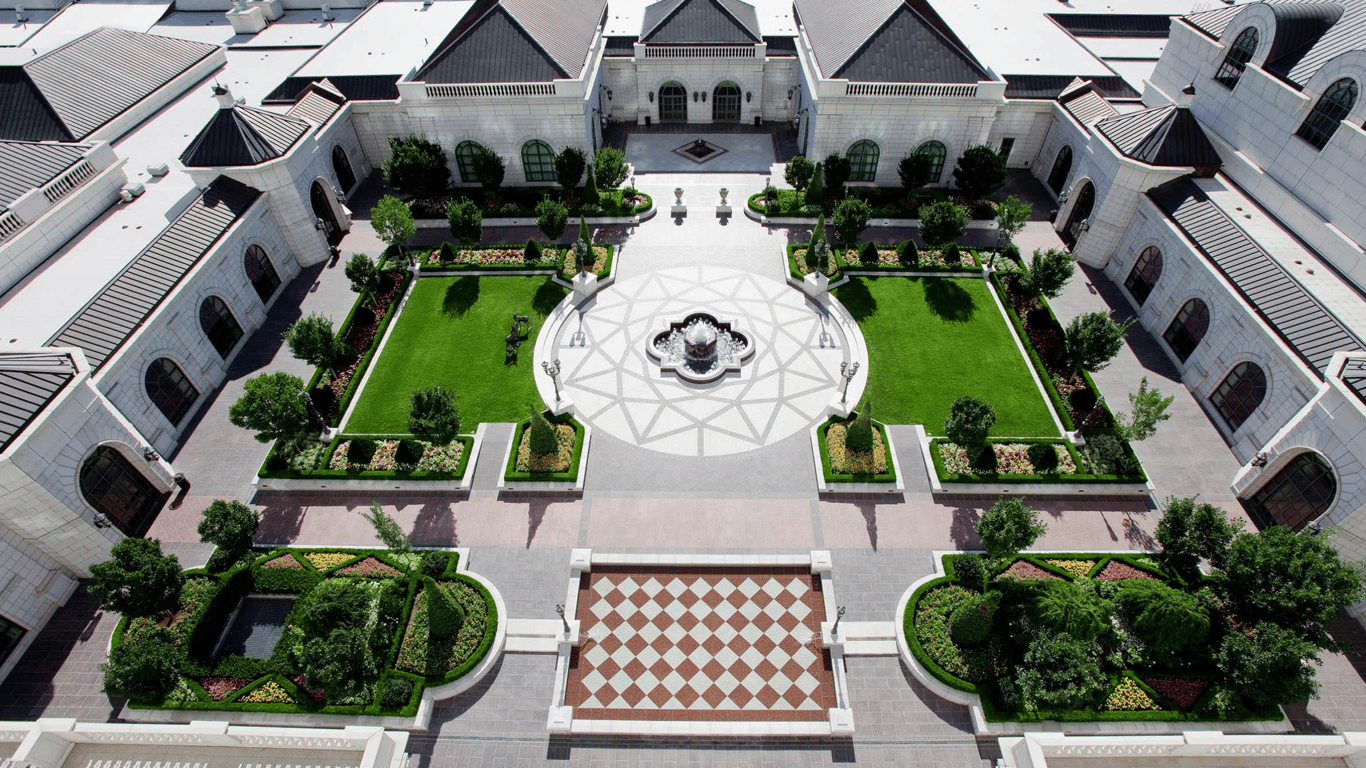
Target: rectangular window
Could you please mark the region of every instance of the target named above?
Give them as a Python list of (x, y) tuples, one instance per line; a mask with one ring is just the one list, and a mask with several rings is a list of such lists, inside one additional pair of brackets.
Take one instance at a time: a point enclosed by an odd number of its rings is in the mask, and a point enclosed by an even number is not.
[(0, 665), (4, 664), (23, 638), (26, 633), (25, 629), (3, 617), (0, 617)]
[(1013, 149), (1015, 138), (1011, 137), (1007, 137), (1002, 140), (1000, 151), (1002, 161), (1008, 163), (1009, 157)]

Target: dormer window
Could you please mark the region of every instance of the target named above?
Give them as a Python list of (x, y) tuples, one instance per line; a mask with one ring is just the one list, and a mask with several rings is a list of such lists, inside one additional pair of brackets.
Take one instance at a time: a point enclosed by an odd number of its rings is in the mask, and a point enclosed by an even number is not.
[(1315, 105), (1311, 112), (1295, 133), (1317, 149), (1322, 150), (1332, 137), (1341, 121), (1346, 118), (1353, 108), (1358, 95), (1358, 85), (1350, 78), (1343, 78), (1332, 84)]
[(1229, 88), (1234, 88), (1254, 54), (1259, 41), (1257, 29), (1249, 27), (1238, 34), (1230, 47), (1214, 77), (1216, 81)]

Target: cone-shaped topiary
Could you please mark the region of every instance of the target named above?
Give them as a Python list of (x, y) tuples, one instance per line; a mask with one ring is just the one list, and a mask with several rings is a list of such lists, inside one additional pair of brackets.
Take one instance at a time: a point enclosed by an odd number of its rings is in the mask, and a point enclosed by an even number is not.
[(877, 245), (869, 240), (862, 246), (859, 252), (859, 261), (865, 265), (875, 265), (879, 263), (879, 251)]
[(864, 453), (872, 451), (874, 442), (873, 433), (874, 429), (871, 420), (871, 403), (865, 402), (859, 410), (857, 418), (847, 426), (845, 437), (845, 448), (852, 453)]
[(439, 584), (429, 576), (423, 578), (423, 593), (427, 608), (429, 631), (433, 637), (446, 638), (455, 636), (463, 624), (465, 617), (464, 611), (447, 587)]
[(537, 263), (541, 261), (543, 257), (541, 245), (533, 239), (529, 239), (524, 249), (524, 261), (528, 263)]
[(807, 246), (812, 249), (817, 243), (826, 240), (826, 226), (824, 214), (819, 215), (817, 225), (813, 228), (811, 240)]
[(598, 204), (600, 201), (600, 194), (596, 179), (596, 171), (591, 163), (587, 169), (584, 191), (585, 203), (590, 204)]
[(897, 255), (899, 263), (903, 266), (914, 266), (918, 264), (919, 256), (918, 248), (913, 240), (908, 239), (897, 246)]
[(824, 197), (822, 163), (817, 163), (809, 186), (805, 191), (803, 201), (805, 205), (823, 205)]
[(440, 247), (440, 252), (439, 259), (441, 264), (449, 264), (455, 261), (456, 255), (454, 248), (450, 242), (446, 240)]
[(555, 453), (558, 447), (556, 431), (541, 412), (531, 407), (531, 420), (529, 428), (530, 433), (529, 440), (531, 453), (537, 455), (543, 455)]
[(586, 222), (585, 218), (581, 216), (580, 220), (579, 233), (578, 238), (591, 246), (593, 242), (591, 238), (591, 232), (589, 227)]

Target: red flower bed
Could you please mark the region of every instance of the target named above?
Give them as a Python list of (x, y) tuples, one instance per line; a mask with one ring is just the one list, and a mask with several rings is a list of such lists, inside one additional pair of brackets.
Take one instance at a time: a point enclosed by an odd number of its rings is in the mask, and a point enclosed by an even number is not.
[(325, 699), (325, 694), (321, 691), (311, 689), (306, 686), (306, 675), (294, 675), (288, 679), (306, 693), (315, 703), (322, 703)]
[(295, 570), (303, 570), (304, 566), (292, 555), (287, 553), (264, 563), (260, 567), (267, 568), (279, 568)]
[(1101, 571), (1096, 578), (1100, 581), (1145, 580), (1156, 580), (1153, 575), (1145, 571), (1116, 560), (1111, 560)]
[(402, 275), (395, 273), (385, 273), (383, 279), (382, 286), (372, 307), (360, 307), (354, 314), (345, 339), (346, 344), (356, 352), (356, 357), (343, 368), (334, 370), (331, 380), (317, 389), (331, 390), (321, 394), (315, 389), (312, 399), (319, 414), (326, 424), (330, 424), (338, 413), (342, 397), (355, 373), (361, 359), (374, 343), (380, 322), (391, 304), (397, 299), (402, 282)]
[(1027, 560), (1017, 560), (1008, 568), (995, 578), (999, 579), (1013, 579), (1023, 581), (1046, 580), (1060, 580), (1059, 576), (1041, 568)]
[(1144, 679), (1145, 683), (1158, 692), (1175, 702), (1182, 713), (1190, 710), (1209, 686), (1209, 682), (1204, 680), (1153, 677)]
[(357, 562), (338, 570), (335, 574), (345, 576), (380, 577), (390, 577), (398, 575), (399, 571), (373, 557), (368, 557)]
[(208, 677), (198, 681), (214, 701), (221, 701), (252, 682), (251, 679), (230, 678), (222, 677)]

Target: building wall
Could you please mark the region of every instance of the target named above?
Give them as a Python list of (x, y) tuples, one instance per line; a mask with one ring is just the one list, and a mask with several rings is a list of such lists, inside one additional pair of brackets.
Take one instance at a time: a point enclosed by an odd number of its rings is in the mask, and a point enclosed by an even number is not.
[(1014, 145), (1007, 161), (1009, 168), (1036, 168), (1040, 150), (1053, 119), (1054, 102), (1047, 100), (1010, 100), (998, 113), (985, 143), (1000, 150), (1003, 138), (1014, 138)]
[[(660, 123), (660, 90), (666, 83), (676, 82), (682, 85), (687, 93), (687, 122), (691, 124), (709, 124), (713, 122), (714, 90), (724, 82), (735, 82), (741, 90), (740, 124), (753, 125), (755, 117), (764, 117), (765, 95), (780, 89), (784, 91), (796, 81), (780, 85), (769, 82), (770, 72), (765, 58), (653, 58), (633, 60), (633, 72), (617, 67), (611, 69), (627, 80), (633, 79), (636, 97), (633, 114), (628, 109), (624, 116), (642, 125), (649, 116), (653, 123)], [(789, 78), (791, 69), (774, 65), (771, 77)], [(693, 98), (706, 92), (707, 101)], [(747, 103), (743, 95), (747, 92), (753, 95)], [(650, 101), (649, 93), (655, 93), (654, 101)]]

